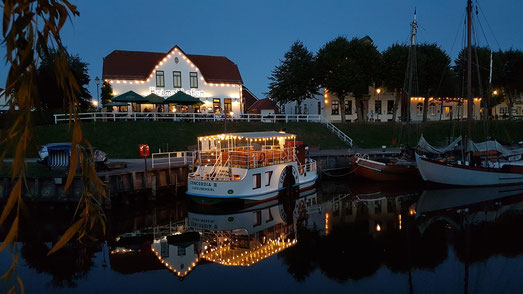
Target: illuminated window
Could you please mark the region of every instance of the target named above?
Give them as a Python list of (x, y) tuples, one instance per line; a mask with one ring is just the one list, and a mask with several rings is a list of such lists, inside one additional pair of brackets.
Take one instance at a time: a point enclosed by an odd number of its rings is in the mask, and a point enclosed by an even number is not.
[(429, 112), (431, 116), (435, 116), (436, 114), (436, 107), (435, 103), (430, 103), (429, 108)]
[(422, 115), (423, 113), (423, 103), (419, 102), (418, 104), (417, 102), (416, 110), (416, 114), (418, 115)]
[(190, 72), (190, 87), (193, 88), (198, 88), (198, 76), (197, 72)]
[(332, 113), (330, 114), (335, 115), (339, 115), (339, 101), (337, 100), (333, 100), (331, 104), (331, 109)]
[(231, 98), (224, 98), (224, 112), (227, 114), (231, 112), (232, 111)]
[(452, 107), (448, 106), (444, 108), (445, 113), (445, 117), (449, 118), (450, 116), (451, 118), (452, 111)]
[(352, 115), (352, 100), (347, 100), (345, 101), (344, 102), (345, 110), (345, 114), (348, 115)]
[(213, 105), (214, 113), (221, 113), (221, 102), (220, 98), (214, 98), (213, 101)]
[(165, 87), (165, 82), (164, 71), (156, 71), (156, 86), (159, 87)]
[(179, 71), (173, 71), (173, 87), (176, 88), (181, 88), (182, 86), (182, 81), (181, 72)]

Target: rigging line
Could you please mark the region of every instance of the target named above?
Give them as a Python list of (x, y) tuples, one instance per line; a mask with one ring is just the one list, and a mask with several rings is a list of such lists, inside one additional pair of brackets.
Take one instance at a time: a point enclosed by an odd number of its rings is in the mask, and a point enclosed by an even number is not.
[[(478, 39), (476, 26), (472, 22), (472, 28), (473, 36), (475, 40), (476, 44), (476, 46), (474, 46), (474, 52), (475, 54), (477, 71), (478, 85), (480, 97), (484, 98), (483, 87), (481, 78), (481, 74), (480, 70), (478, 53), (479, 43)], [(483, 120), (484, 134), (485, 132), (484, 136), (487, 140), (488, 136), (488, 121), (489, 120), (485, 119)], [(480, 105), (481, 107), (481, 103), (480, 101)]]
[(476, 3), (476, 4), (480, 11), (482, 15), (485, 19), (485, 21), (489, 30), (493, 37), (495, 41), (498, 46), (498, 50), (502, 51), (501, 50), (501, 47), (492, 29), (491, 28), (487, 18), (483, 11), (481, 6), (479, 4), (477, 0)]
[[(461, 31), (461, 26), (457, 26), (458, 28), (455, 35), (449, 54), (452, 55), (456, 41), (460, 31)], [(443, 81), (446, 72), (444, 71), (441, 76), (439, 84), (434, 96), (438, 96), (439, 91), (441, 88)], [(466, 12), (464, 12), (462, 16), (462, 19), (464, 19), (466, 14)], [(448, 63), (449, 67), (452, 62), (452, 59), (451, 58), (449, 65)], [(461, 20), (460, 21), (461, 23)]]
[(487, 47), (490, 48), (491, 48), (490, 44), (484, 30), (480, 20), (478, 16), (479, 15), (475, 15), (476, 22), (478, 23), (484, 38), (485, 38), (486, 44), (487, 42)]

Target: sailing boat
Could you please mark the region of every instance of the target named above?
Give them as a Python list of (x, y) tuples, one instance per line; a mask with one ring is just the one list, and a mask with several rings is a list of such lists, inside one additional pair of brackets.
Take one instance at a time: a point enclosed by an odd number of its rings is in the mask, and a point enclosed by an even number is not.
[[(409, 154), (408, 149), (404, 149), (399, 156), (391, 158), (376, 157), (371, 159), (367, 154), (357, 154), (351, 158), (354, 173), (356, 176), (376, 181), (393, 181), (419, 179), (419, 173), (412, 152)], [(410, 47), (405, 84), (408, 76), (408, 94), (412, 95), (413, 80), (416, 76), (415, 72), (417, 67), (415, 66), (416, 60), (416, 39), (418, 24), (417, 25), (416, 11), (414, 11), (414, 18), (411, 24)], [(403, 99), (402, 103), (402, 110), (403, 120), (408, 122), (409, 118), (409, 109), (407, 99)], [(402, 95), (405, 98), (409, 98)]]
[[(416, 153), (416, 158), (417, 166), (422, 177), (426, 181), (444, 184), (464, 186), (479, 186), (502, 185), (519, 184), (523, 183), (523, 160), (521, 160), (521, 154), (523, 154), (523, 149), (515, 150), (511, 150), (504, 147), (495, 141), (489, 141), (477, 144), (470, 141), (467, 145), (468, 161), (452, 163), (427, 158)], [(468, 104), (467, 127), (469, 141), (471, 137), (472, 113), (472, 102), (473, 104), (471, 85), (472, 78), (471, 74), (472, 64), (471, 35), (472, 27), (471, 22), (472, 0), (467, 0), (467, 51), (468, 55), (467, 60), (467, 98)]]

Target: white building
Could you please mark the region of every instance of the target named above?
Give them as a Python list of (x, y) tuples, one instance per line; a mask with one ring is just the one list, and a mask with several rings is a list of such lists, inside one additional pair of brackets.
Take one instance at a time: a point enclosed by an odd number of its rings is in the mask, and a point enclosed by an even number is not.
[(324, 99), (323, 88), (321, 94), (317, 95), (313, 98), (306, 99), (301, 103), (299, 108), (297, 102), (292, 102), (284, 104), (280, 108), (281, 113), (288, 114), (320, 114), (320, 115), (324, 113)]
[[(153, 93), (166, 99), (179, 91), (183, 92), (201, 100), (203, 104), (190, 109), (186, 105), (177, 111), (185, 111), (207, 113), (228, 113), (233, 112), (235, 116), (241, 114), (243, 108), (242, 89), (243, 82), (237, 65), (224, 56), (214, 56), (187, 54), (177, 46), (165, 53), (115, 50), (103, 59), (103, 80), (111, 84), (115, 97), (129, 91), (133, 91), (143, 96)], [(174, 111), (174, 105), (133, 104), (128, 107), (127, 111)]]
[[(460, 98), (451, 98), (447, 97), (435, 99), (431, 97), (429, 100), (427, 114), (427, 121), (433, 121), (457, 119), (463, 119), (467, 117), (466, 108), (467, 110), (467, 103), (466, 99)], [(393, 117), (394, 104), (396, 97), (394, 92), (385, 92), (380, 89), (370, 87), (369, 90), (370, 95), (367, 101), (367, 111), (366, 116), (368, 121), (381, 122), (388, 121), (392, 121)], [(326, 91), (324, 95), (324, 110), (323, 115), (328, 121), (341, 122), (341, 111), (339, 99), (333, 94)], [(410, 100), (410, 121), (419, 122), (423, 120), (423, 109), (425, 97), (412, 97)], [(344, 99), (345, 107), (345, 117), (347, 122), (352, 122), (357, 121), (357, 107), (355, 97), (349, 96)], [(473, 107), (474, 119), (480, 119), (480, 108), (481, 98), (474, 98), (474, 103)], [(400, 120), (402, 114), (401, 98), (397, 106), (396, 121)]]

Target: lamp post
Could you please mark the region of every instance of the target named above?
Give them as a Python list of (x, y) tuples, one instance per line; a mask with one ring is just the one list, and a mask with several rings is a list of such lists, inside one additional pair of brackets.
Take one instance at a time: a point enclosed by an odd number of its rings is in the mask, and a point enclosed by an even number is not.
[(98, 76), (97, 78), (96, 76), (95, 81), (97, 88), (97, 101), (98, 106), (102, 104), (100, 102), (99, 87), (100, 80)]

